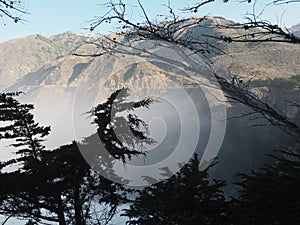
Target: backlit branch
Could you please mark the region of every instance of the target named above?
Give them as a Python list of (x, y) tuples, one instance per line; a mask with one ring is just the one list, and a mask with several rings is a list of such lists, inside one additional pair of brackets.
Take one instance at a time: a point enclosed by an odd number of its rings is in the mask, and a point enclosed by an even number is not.
[(28, 14), (28, 13), (24, 8), (22, 2), (18, 0), (13, 0), (9, 1), (5, 0), (0, 0), (0, 16), (1, 18), (6, 17), (10, 18), (12, 20), (16, 23), (20, 22), (22, 20), (21, 15), (24, 14)]
[[(207, 17), (196, 17), (188, 19), (179, 19), (171, 15), (170, 18), (175, 18), (166, 22), (156, 23), (151, 22), (146, 13), (146, 11), (140, 3), (140, 7), (142, 11), (144, 22), (135, 22), (126, 17), (126, 5), (120, 1), (116, 4), (110, 0), (110, 11), (91, 28), (94, 29), (103, 23), (117, 21), (121, 25), (121, 32), (116, 35), (120, 37), (107, 38), (101, 36), (101, 40), (113, 41), (111, 43), (112, 49), (105, 49), (105, 51), (112, 52), (126, 48), (131, 49), (128, 53), (143, 57), (147, 51), (146, 47), (136, 48), (136, 45), (132, 44), (145, 40), (149, 40), (153, 41), (158, 45), (170, 44), (179, 49), (188, 49), (195, 55), (201, 56), (209, 60), (206, 56), (212, 52), (218, 55), (226, 52), (226, 43), (235, 42), (275, 42), (300, 43), (300, 39), (285, 29), (266, 21), (259, 20), (259, 16), (253, 15), (254, 19), (248, 18), (248, 22), (244, 24), (227, 23), (217, 24), (206, 23)], [(210, 66), (211, 71), (209, 80), (217, 82), (220, 87), (230, 98), (247, 106), (255, 112), (259, 114), (273, 125), (278, 127), (288, 134), (300, 140), (300, 127), (282, 113), (276, 110), (270, 105), (260, 99), (254, 94), (247, 90), (224, 78), (223, 74), (217, 74)], [(196, 73), (201, 71), (195, 64), (191, 65), (189, 63), (192, 56), (191, 54), (185, 57), (187, 64), (182, 65), (185, 70), (187, 69)], [(231, 29), (232, 36), (224, 36), (221, 32), (206, 34), (214, 28)], [(194, 33), (190, 33), (194, 28), (203, 29)], [(209, 2), (203, 1), (202, 3), (208, 4)], [(157, 57), (160, 61), (165, 59)], [(106, 42), (105, 47), (109, 46)], [(176, 61), (174, 65), (179, 64)], [(198, 83), (195, 79), (193, 82)], [(170, 64), (171, 62), (167, 59)]]

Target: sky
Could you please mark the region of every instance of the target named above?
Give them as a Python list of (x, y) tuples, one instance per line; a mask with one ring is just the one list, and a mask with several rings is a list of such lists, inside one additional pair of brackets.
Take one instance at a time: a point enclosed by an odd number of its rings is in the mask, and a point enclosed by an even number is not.
[[(70, 31), (70, 32), (84, 34), (91, 34), (88, 28), (91, 21), (97, 16), (103, 15), (108, 10), (104, 6), (105, 0), (53, 0), (23, 0), (25, 9), (31, 14), (21, 16), (26, 20), (22, 23), (15, 23), (6, 18), (0, 19), (0, 43), (12, 39), (23, 37), (34, 34), (39, 34), (47, 36)], [(247, 12), (252, 12), (252, 5), (245, 3), (239, 3), (239, 0), (232, 0), (225, 4), (220, 0), (205, 6), (199, 10), (198, 15), (202, 15), (221, 16), (225, 18), (241, 22)], [(289, 27), (300, 22), (300, 3), (288, 4), (278, 6), (268, 6), (263, 13), (263, 18), (278, 23), (283, 26)], [(167, 4), (167, 1), (157, 0), (141, 0), (141, 1), (151, 18), (154, 18), (154, 15), (166, 11), (166, 8), (162, 5)], [(171, 0), (173, 8), (181, 9), (189, 5), (193, 5), (194, 0)], [(130, 13), (132, 17), (138, 18), (141, 12), (136, 12), (137, 1), (133, 0), (124, 0), (132, 7)], [(257, 4), (256, 8), (256, 12), (261, 12), (264, 5)], [(106, 28), (99, 30), (96, 32), (106, 33), (110, 31)], [(183, 18), (188, 15), (177, 11)], [(257, 1), (260, 3), (265, 3), (269, 1)]]

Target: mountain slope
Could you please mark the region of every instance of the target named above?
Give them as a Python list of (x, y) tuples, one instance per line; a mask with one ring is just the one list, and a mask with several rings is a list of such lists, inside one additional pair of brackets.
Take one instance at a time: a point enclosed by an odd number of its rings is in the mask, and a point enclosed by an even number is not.
[(4, 88), (14, 84), (18, 79), (31, 72), (36, 71), (42, 67), (58, 58), (64, 57), (70, 53), (74, 49), (82, 44), (86, 38), (85, 36), (75, 35), (69, 33), (65, 33), (50, 37), (46, 37), (39, 35), (34, 35), (19, 39), (17, 39), (6, 42), (0, 44), (0, 55), (2, 56), (0, 59), (0, 78), (1, 76), (0, 91)]
[[(84, 42), (93, 38), (71, 34), (64, 34), (51, 37), (44, 37), (36, 35), (0, 44), (0, 53), (5, 56), (0, 59), (0, 91), (24, 91), (25, 95), (21, 97), (21, 101), (28, 101), (35, 104), (35, 114), (38, 121), (46, 125), (51, 125), (52, 131), (47, 143), (48, 148), (56, 147), (75, 139), (80, 139), (95, 131), (85, 113), (101, 101), (105, 100), (113, 91), (124, 86), (130, 88), (135, 99), (155, 95), (160, 96), (173, 111), (175, 115), (170, 114), (163, 105), (157, 106), (168, 119), (169, 123), (174, 123), (173, 130), (167, 130), (169, 135), (178, 132), (186, 119), (189, 125), (195, 124), (188, 107), (184, 110), (188, 112), (185, 118), (179, 118), (181, 112), (179, 108), (191, 99), (200, 117), (201, 128), (202, 132), (197, 150), (201, 151), (207, 142), (210, 130), (211, 109), (223, 104), (216, 98), (212, 108), (207, 108), (208, 100), (205, 100), (200, 88), (187, 78), (188, 73), (185, 69), (157, 60), (144, 60), (134, 53), (125, 56), (121, 54), (108, 54), (97, 57), (80, 57), (69, 54), (76, 51), (85, 54), (94, 53), (98, 50), (96, 46)], [(221, 75), (227, 78), (231, 76), (242, 76), (246, 81), (249, 77), (260, 81), (277, 78), (288, 77), (300, 74), (300, 45), (294, 45), (273, 43), (255, 44), (229, 43), (217, 43), (219, 48), (224, 48), (229, 53), (224, 55), (210, 54), (209, 58), (213, 62), (212, 67)], [(279, 131), (272, 127), (258, 128), (246, 119), (228, 120), (227, 138), (221, 150), (221, 159), (228, 164), (225, 177), (231, 175), (238, 165), (245, 170), (261, 163), (255, 160), (274, 148), (282, 145), (289, 141)], [(290, 90), (285, 90), (282, 96), (282, 89), (276, 88), (269, 89), (265, 86), (259, 86), (257, 90), (263, 98), (271, 91), (269, 102), (275, 105), (279, 103), (278, 98), (283, 97), (295, 100), (300, 99), (298, 87), (294, 85)], [(199, 31), (211, 34), (227, 34), (230, 30), (218, 30), (215, 26), (202, 28), (195, 26), (184, 34), (199, 36)], [(199, 25), (227, 24), (231, 22), (221, 18), (209, 18)], [(191, 75), (199, 79), (206, 74), (207, 70), (201, 60), (198, 62), (198, 70)], [(183, 95), (174, 100), (164, 93), (173, 94), (171, 89), (184, 89), (190, 99)], [(247, 108), (236, 105), (228, 109), (229, 116), (247, 112)], [(287, 107), (284, 99), (280, 104), (289, 116), (293, 116), (298, 113), (293, 109)], [(167, 145), (172, 146), (178, 142), (179, 138), (171, 136)], [(161, 53), (172, 56), (173, 52), (163, 49)], [(232, 160), (237, 158), (237, 162), (230, 164)], [(274, 96), (272, 92), (277, 92)]]
[[(84, 42), (93, 40), (94, 38), (66, 33), (50, 37), (44, 37), (40, 35), (34, 35), (0, 44), (0, 53), (5, 56), (0, 59), (0, 91), (23, 91), (27, 94), (23, 98), (36, 104), (37, 115), (43, 122), (51, 124), (55, 127), (59, 124), (58, 128), (62, 129), (62, 119), (72, 117), (72, 105), (79, 88), (84, 88), (85, 96), (89, 96), (90, 102), (104, 100), (113, 90), (126, 86), (137, 92), (137, 90), (144, 91), (149, 90), (148, 95), (152, 95), (151, 90), (164, 90), (174, 83), (181, 87), (194, 85), (189, 81), (178, 76), (184, 77), (188, 76), (183, 70), (158, 61), (135, 63), (141, 59), (136, 55), (126, 56), (105, 55), (95, 58), (74, 56), (69, 53), (74, 52), (79, 52), (83, 54), (91, 54), (98, 50), (95, 45), (90, 45)], [(280, 43), (247, 44), (239, 43), (216, 43), (214, 39), (207, 42), (215, 43), (220, 48), (226, 48), (228, 54), (222, 55), (213, 54), (209, 55), (213, 68), (223, 76), (228, 77), (237, 75), (242, 77), (254, 79), (262, 79), (278, 77), (287, 77), (300, 74), (300, 45), (292, 45)], [(220, 29), (216, 25), (233, 23), (222, 18), (213, 18), (207, 17), (200, 24), (191, 26), (183, 35), (197, 38), (203, 33), (211, 35), (227, 34), (238, 30)], [(205, 73), (205, 69), (197, 72), (195, 76), (199, 77)], [(47, 114), (53, 110), (51, 119)], [(81, 107), (82, 112), (90, 109)], [(139, 77), (144, 77), (138, 84)], [(70, 123), (64, 127), (71, 127)]]

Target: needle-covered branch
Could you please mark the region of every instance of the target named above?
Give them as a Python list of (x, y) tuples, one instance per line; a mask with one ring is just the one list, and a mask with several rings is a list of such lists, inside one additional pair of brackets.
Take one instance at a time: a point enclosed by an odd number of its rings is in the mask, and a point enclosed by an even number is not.
[[(146, 99), (136, 102), (125, 101), (129, 95), (129, 90), (124, 88), (119, 90), (118, 90), (111, 95), (105, 103), (99, 105), (89, 112), (94, 118), (94, 122), (97, 126), (97, 131), (100, 139), (106, 150), (117, 159), (121, 159), (125, 163), (127, 158), (131, 159), (132, 156), (145, 155), (143, 150), (144, 146), (153, 144), (155, 141), (148, 137), (149, 132), (148, 129), (148, 125), (136, 115), (132, 112), (135, 110), (142, 107), (147, 107), (155, 101), (151, 99)], [(122, 115), (126, 112), (126, 116)]]
[(21, 93), (0, 93), (0, 121), (2, 126), (0, 126), (0, 139), (10, 139), (16, 141), (11, 146), (18, 148), (17, 154), (24, 156), (31, 156), (37, 160), (39, 155), (44, 148), (42, 144), (44, 138), (49, 134), (50, 130), (50, 126), (40, 126), (39, 123), (34, 121), (34, 117), (31, 111), (35, 108), (32, 104), (23, 104), (18, 101), (15, 97)]

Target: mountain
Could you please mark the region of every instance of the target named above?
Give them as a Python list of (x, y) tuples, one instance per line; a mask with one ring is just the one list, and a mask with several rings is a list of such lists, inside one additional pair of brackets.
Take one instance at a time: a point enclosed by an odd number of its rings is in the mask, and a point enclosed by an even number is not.
[(60, 58), (67, 56), (71, 51), (75, 49), (79, 46), (83, 44), (87, 37), (78, 35), (74, 35), (70, 33), (65, 33), (49, 37), (45, 37), (41, 35), (32, 35), (24, 38), (12, 40), (5, 42), (0, 44), (0, 52), (1, 56), (0, 62), (1, 68), (0, 72), (1, 76), (0, 91), (7, 87), (13, 84), (17, 80), (21, 78), (27, 74), (38, 70), (44, 66)]
[[(120, 54), (107, 54), (97, 57), (79, 57), (71, 53), (92, 54), (99, 51), (96, 45), (86, 42), (100, 43), (101, 39), (68, 33), (47, 37), (35, 35), (6, 42), (0, 44), (0, 52), (2, 56), (0, 62), (0, 92), (21, 91), (26, 92), (20, 99), (35, 104), (35, 114), (38, 121), (45, 125), (51, 125), (52, 132), (47, 141), (47, 147), (52, 148), (67, 143), (74, 139), (79, 140), (96, 131), (86, 113), (98, 103), (106, 99), (114, 90), (124, 87), (130, 88), (133, 100), (151, 96), (159, 96), (160, 103), (155, 104), (154, 111), (143, 111), (146, 122), (153, 122), (152, 133), (158, 138), (166, 134), (166, 139), (156, 148), (164, 148), (163, 152), (148, 157), (148, 163), (159, 159), (165, 153), (169, 153), (180, 138), (180, 131), (184, 126), (188, 127), (189, 137), (195, 131), (189, 128), (197, 126), (192, 114), (196, 112), (199, 117), (199, 141), (196, 148), (203, 150), (209, 141), (209, 133), (211, 129), (211, 111), (215, 110), (219, 113), (224, 104), (215, 98), (206, 99), (205, 92), (188, 77), (190, 76), (200, 81), (209, 75), (208, 69), (202, 57), (198, 58), (197, 65), (197, 71), (190, 72), (171, 63), (176, 57), (176, 50), (170, 47), (166, 48), (157, 47), (150, 42), (142, 42), (137, 44), (146, 48), (152, 48), (153, 52), (170, 57), (169, 63), (152, 57), (146, 61), (133, 51), (128, 55)], [(200, 35), (202, 34), (219, 35), (238, 31), (217, 29), (215, 25), (233, 23), (222, 18), (207, 18), (199, 24), (191, 27), (183, 34), (217, 46), (219, 50), (226, 50), (228, 54), (219, 54), (223, 51), (210, 53), (206, 56), (213, 62), (212, 66), (216, 72), (227, 78), (237, 75), (246, 81), (249, 79), (261, 82), (277, 79), (287, 79), (300, 74), (300, 45), (292, 45), (281, 43), (270, 43), (252, 44), (234, 43), (226, 44)], [(261, 164), (256, 158), (261, 158), (276, 147), (286, 145), (290, 140), (286, 138), (275, 127), (256, 128), (254, 122), (250, 122), (246, 117), (234, 120), (228, 120), (224, 143), (220, 153), (220, 159), (227, 165), (226, 175), (224, 169), (215, 171), (215, 175), (229, 177), (237, 167), (247, 170)], [(270, 103), (276, 105), (283, 106), (286, 113), (293, 117), (299, 112), (287, 107), (285, 99), (278, 101), (284, 92), (285, 98), (300, 101), (299, 86), (295, 85), (284, 91), (276, 87), (270, 87), (258, 85), (252, 87), (263, 97), (271, 92)], [(246, 107), (235, 105), (227, 110), (229, 117), (237, 113), (248, 112)], [(156, 128), (153, 124), (161, 119), (165, 119)], [(188, 143), (185, 148), (193, 144)], [(233, 158), (236, 162), (231, 164)]]
[[(97, 95), (100, 90), (102, 101), (114, 90), (126, 86), (134, 90), (140, 89), (144, 91), (151, 88), (164, 89), (169, 86), (171, 81), (176, 83), (180, 86), (193, 86), (192, 82), (186, 79), (178, 78), (180, 72), (185, 78), (187, 74), (182, 69), (154, 60), (143, 60), (143, 63), (136, 63), (142, 59), (135, 54), (118, 57), (108, 54), (97, 57), (78, 57), (70, 53), (92, 54), (98, 51), (97, 46), (85, 43), (89, 42), (100, 43), (101, 39), (68, 33), (48, 37), (34, 35), (20, 39), (10, 41), (0, 44), (0, 53), (5, 56), (0, 59), (0, 73), (1, 81), (0, 88), (2, 92), (21, 90), (26, 93), (24, 98), (36, 104), (38, 118), (44, 122), (52, 125), (55, 131), (56, 124), (63, 124), (60, 118), (71, 117), (72, 110), (66, 114), (66, 109), (71, 109), (77, 88), (84, 86), (85, 95), (90, 95), (90, 101), (94, 101), (93, 95)], [(227, 25), (234, 22), (219, 18), (206, 17), (197, 25), (191, 26), (188, 31), (183, 34), (187, 38), (193, 38), (200, 41), (206, 41), (220, 49), (219, 53), (225, 49), (229, 54), (223, 54), (211, 53), (207, 55), (213, 63), (214, 70), (226, 77), (237, 75), (245, 80), (287, 77), (300, 74), (300, 45), (292, 45), (281, 43), (270, 43), (252, 44), (235, 43), (225, 44), (201, 35), (226, 35), (232, 32), (237, 33), (237, 30), (215, 28), (219, 25)], [(207, 67), (203, 63), (198, 66), (197, 76), (206, 74)], [(142, 83), (138, 84), (137, 78), (143, 76)], [(56, 119), (47, 117), (50, 112)], [(191, 18), (187, 23), (192, 23), (195, 18)]]

